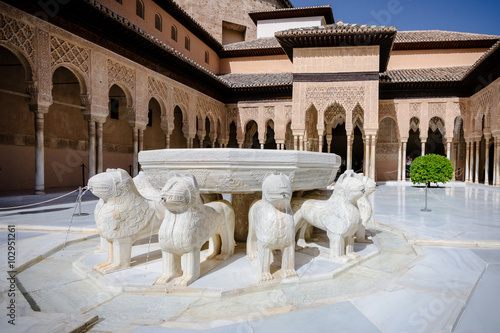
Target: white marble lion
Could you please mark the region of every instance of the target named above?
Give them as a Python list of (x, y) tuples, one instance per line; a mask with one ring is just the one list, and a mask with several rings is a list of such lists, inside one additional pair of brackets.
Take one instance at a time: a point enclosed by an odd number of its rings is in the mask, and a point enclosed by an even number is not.
[(108, 260), (93, 267), (102, 273), (109, 273), (130, 265), (131, 259), (131, 252), (134, 241), (157, 233), (160, 227), (165, 210), (163, 206), (157, 201), (147, 199), (141, 194), (136, 186), (136, 182), (142, 188), (152, 187), (142, 172), (134, 180), (124, 169), (107, 169), (107, 171), (91, 177), (88, 182), (88, 186), (92, 193), (100, 198), (96, 206), (94, 214), (97, 228), (103, 243), (108, 246)]
[(368, 223), (372, 218), (373, 213), (372, 206), (368, 198), (371, 194), (375, 192), (376, 188), (376, 184), (373, 180), (368, 177), (361, 174), (356, 173), (352, 170), (348, 170), (340, 176), (335, 186), (340, 186), (344, 180), (348, 177), (353, 177), (357, 179), (362, 181), (364, 185), (364, 195), (356, 202), (356, 206), (359, 210), (360, 214), (360, 220), (358, 224), (358, 228), (356, 232), (356, 242), (363, 243), (371, 243), (372, 241), (366, 237), (366, 227)]
[(329, 239), (330, 251), (330, 258), (334, 260), (345, 262), (355, 256), (353, 247), (354, 243), (354, 234), (356, 233), (360, 219), (360, 214), (355, 202), (364, 195), (364, 186), (363, 182), (355, 178), (349, 177), (344, 180), (341, 185), (337, 186), (328, 200), (321, 200), (298, 198), (292, 200), (292, 208), (294, 212), (295, 228), (299, 233), (299, 245), (305, 244), (304, 235), (308, 223), (318, 228), (326, 231)]
[(247, 254), (251, 260), (257, 255), (259, 259), (259, 281), (267, 281), (273, 279), (269, 269), (272, 262), (272, 250), (281, 250), (282, 256), (282, 261), (281, 276), (286, 277), (297, 276), (294, 266), (295, 260), (295, 233), (293, 216), (290, 204), (292, 193), (292, 185), (289, 178), (284, 174), (276, 175), (270, 174), (264, 179), (262, 187), (262, 199), (254, 203), (249, 210), (249, 231), (247, 241)]
[[(209, 253), (205, 259), (215, 258), (219, 260), (224, 260), (234, 254), (235, 243), (234, 238), (235, 216), (231, 204), (225, 200), (215, 201), (204, 204), (201, 199), (197, 182), (194, 176), (189, 174), (182, 177), (177, 174), (172, 174), (161, 192), (161, 202), (167, 209), (159, 233), (159, 243), (162, 251), (163, 267), (161, 276), (157, 278), (155, 284), (165, 284), (173, 280), (173, 284), (177, 286), (187, 286), (199, 278), (200, 274), (200, 251), (203, 244), (210, 240)], [(181, 268), (181, 257), (183, 257), (183, 262)]]

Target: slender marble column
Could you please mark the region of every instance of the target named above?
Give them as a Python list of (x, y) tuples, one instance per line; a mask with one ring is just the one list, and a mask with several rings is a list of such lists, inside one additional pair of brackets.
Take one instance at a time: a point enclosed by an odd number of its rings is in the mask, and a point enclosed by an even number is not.
[(479, 183), (479, 161), (480, 145), (480, 141), (476, 141), (476, 154), (475, 177), (475, 182), (473, 183)]
[(421, 156), (424, 156), (425, 154), (425, 150), (426, 140), (422, 139), (421, 144)]
[(489, 185), (489, 160), (490, 156), (489, 151), (489, 144), (490, 140), (489, 138), (485, 138), (485, 160), (484, 183), (485, 185)]
[(139, 135), (138, 131), (139, 132), (137, 128), (133, 128), (133, 172), (132, 176), (135, 177), (138, 173), (138, 157), (139, 143), (138, 141)]
[(138, 139), (139, 145), (138, 150), (139, 152), (144, 150), (144, 131), (143, 129), (139, 129), (138, 132)]
[(295, 150), (299, 150), (299, 137), (295, 135), (294, 138), (294, 145), (293, 149)]
[(398, 181), (402, 181), (402, 142), (399, 142), (398, 147), (398, 162), (397, 175), (397, 179)]
[(447, 157), (451, 162), (451, 155), (452, 151), (451, 146), (452, 142), (451, 140), (447, 140), (447, 146), (446, 144), (447, 152), (446, 150)]
[(34, 113), (35, 129), (35, 194), (44, 194), (44, 113), (35, 111)]
[(493, 181), (493, 185), (497, 186), (500, 185), (500, 177), (499, 179), (500, 173), (500, 155), (498, 150), (499, 148), (499, 138), (493, 138), (494, 150), (494, 164)]
[(464, 178), (466, 183), (470, 182), (470, 164), (469, 166), (470, 160), (470, 142), (468, 141), (466, 141), (466, 157), (465, 174), (465, 178)]
[(95, 120), (89, 119), (88, 122), (88, 145), (89, 143), (88, 152), (89, 153), (88, 160), (88, 167), (89, 173), (88, 177), (90, 178), (96, 174), (96, 124)]
[(96, 131), (97, 139), (97, 173), (99, 173), (103, 172), (103, 124), (102, 122), (98, 122), (96, 123), (97, 127)]
[(352, 137), (351, 135), (347, 135), (347, 157), (346, 166), (347, 170), (353, 169), (352, 168)]
[(405, 181), (406, 181), (406, 158), (407, 142), (403, 142), (402, 162), (401, 166), (402, 170), (402, 180)]
[(170, 149), (170, 136), (167, 132), (165, 135), (165, 139), (166, 149)]
[(299, 138), (299, 149), (300, 151), (304, 151), (304, 138), (305, 137), (301, 136)]
[(369, 156), (370, 152), (370, 136), (368, 135), (365, 136), (364, 155), (364, 174), (369, 177), (370, 175), (370, 160)]
[(453, 146), (452, 158), (452, 162), (454, 170), (453, 177), (453, 179), (451, 180), (455, 181), (456, 179), (456, 171), (458, 164), (458, 159), (457, 161), (458, 153), (458, 143), (453, 143), (452, 148)]
[(372, 178), (372, 180), (375, 180), (375, 155), (376, 143), (376, 139), (375, 135), (372, 135), (371, 138), (371, 144), (370, 159), (371, 159), (370, 163), (370, 167), (371, 171), (370, 178)]
[(333, 136), (327, 136), (327, 153), (330, 153), (331, 151), (331, 147), (333, 139)]

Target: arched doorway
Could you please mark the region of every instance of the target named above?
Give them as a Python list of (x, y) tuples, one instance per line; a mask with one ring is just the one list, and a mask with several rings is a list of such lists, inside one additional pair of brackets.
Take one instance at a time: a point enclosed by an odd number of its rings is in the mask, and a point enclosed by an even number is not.
[(148, 123), (144, 132), (144, 145), (143, 149), (146, 150), (162, 149), (165, 148), (165, 135), (161, 127), (161, 107), (159, 103), (155, 98), (151, 98), (148, 105)]
[(354, 129), (354, 134), (353, 143), (352, 150), (353, 148), (352, 161), (352, 169), (357, 173), (361, 173), (363, 172), (364, 150), (363, 138), (363, 134), (361, 130), (357, 125)]
[(187, 140), (184, 133), (184, 127), (183, 129), (184, 124), (183, 115), (182, 111), (178, 105), (174, 109), (174, 128), (171, 135), (170, 142), (171, 148), (187, 148)]
[(292, 150), (294, 149), (293, 140), (293, 133), (291, 127), (291, 121), (287, 124), (286, 128), (285, 137), (285, 145), (284, 149), (287, 150)]
[(103, 169), (112, 168), (121, 168), (132, 174), (133, 154), (133, 132), (131, 127), (128, 122), (128, 108), (129, 104), (127, 96), (124, 90), (116, 84), (110, 86), (109, 95), (109, 100), (108, 104), (109, 114), (103, 126)]
[(229, 129), (229, 140), (227, 146), (229, 148), (237, 148), (239, 147), (237, 139), (237, 127), (234, 121), (233, 120), (230, 124)]
[(277, 149), (277, 145), (275, 139), (274, 122), (271, 120), (269, 120), (266, 125), (266, 138), (264, 146), (264, 149)]
[(34, 116), (30, 111), (26, 99), (26, 79), (31, 79), (27, 71), (32, 72), (29, 68), (24, 68), (23, 61), (27, 67), (26, 60), (22, 61), (15, 54), (5, 47), (0, 46), (0, 68), (1, 72), (0, 79), (0, 120), (0, 156), (10, 158), (2, 158), (0, 165), (0, 189), (4, 191), (11, 190), (33, 189), (35, 184), (35, 139)]
[(258, 126), (257, 124), (253, 119), (246, 124), (245, 129), (245, 135), (244, 148), (259, 149), (260, 149)]
[(52, 82), (52, 96), (53, 102), (45, 116), (45, 124), (44, 131), (46, 144), (45, 151), (45, 188), (85, 186), (88, 177), (89, 163), (88, 154), (88, 122), (84, 118), (82, 112), (86, 108), (82, 107), (81, 96), (85, 89), (82, 85), (82, 81), (68, 68), (61, 66), (53, 71)]
[(457, 116), (454, 121), (453, 145), (452, 160), (454, 165), (455, 175), (455, 180), (461, 181), (465, 181), (466, 148), (466, 144), (464, 134), (463, 120), (461, 116)]
[(211, 131), (213, 130), (211, 126), (211, 123), (209, 118), (207, 116), (205, 119), (205, 136), (203, 139), (203, 148), (211, 148), (213, 147)]
[(404, 156), (405, 160), (408, 156), (413, 160), (417, 157), (422, 155), (421, 148), (420, 131), (419, 127), (420, 123), (419, 119), (416, 117), (412, 117), (410, 120), (410, 127), (408, 140), (407, 145), (406, 156)]
[(437, 117), (433, 117), (429, 122), (429, 126), (427, 139), (425, 147), (425, 154), (434, 154), (441, 155), (445, 156), (445, 147), (443, 142), (444, 128), (445, 130), (444, 122), (441, 118)]
[(305, 150), (310, 151), (318, 151), (318, 141), (319, 137), (317, 128), (318, 118), (318, 112), (314, 105), (311, 105), (306, 112), (305, 125), (306, 123), (305, 142), (306, 145)]
[(398, 128), (395, 120), (389, 117), (387, 117), (380, 121), (376, 146), (376, 161), (377, 179), (382, 181), (397, 180), (399, 141)]

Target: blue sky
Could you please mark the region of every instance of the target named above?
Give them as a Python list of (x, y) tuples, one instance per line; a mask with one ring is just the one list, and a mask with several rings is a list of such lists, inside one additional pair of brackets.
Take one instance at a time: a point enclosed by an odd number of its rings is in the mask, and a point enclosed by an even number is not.
[(401, 30), (443, 30), (480, 33), (496, 35), (500, 35), (500, 0), (371, 0), (291, 0), (295, 7), (326, 5), (332, 6), (335, 19), (348, 23), (387, 25), (394, 26)]

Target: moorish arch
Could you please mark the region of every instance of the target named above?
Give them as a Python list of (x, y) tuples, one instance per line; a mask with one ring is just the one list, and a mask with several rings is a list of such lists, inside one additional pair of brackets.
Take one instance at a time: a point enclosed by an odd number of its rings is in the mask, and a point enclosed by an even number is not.
[[(49, 108), (49, 112), (45, 116), (45, 125), (44, 132), (46, 142), (50, 142), (45, 151), (45, 159), (52, 162), (46, 166), (45, 175), (45, 188), (73, 186), (84, 186), (82, 178), (88, 179), (90, 166), (89, 153), (90, 144), (89, 135), (89, 119), (83, 118), (86, 107), (82, 105), (82, 95), (86, 95), (86, 87), (83, 78), (75, 75), (75, 71), (63, 65), (55, 67), (52, 74), (52, 104)], [(93, 170), (95, 174), (95, 164)], [(88, 145), (86, 148), (85, 141)]]
[[(32, 80), (32, 72), (30, 64), (20, 51), (13, 51), (14, 47), (5, 43), (0, 43), (0, 69), (2, 73), (0, 77), (0, 156), (9, 156), (10, 162), (1, 164), (3, 177), (0, 177), (0, 189), (8, 190), (33, 189), (35, 184), (35, 136), (34, 113), (30, 111), (27, 100), (29, 96), (26, 91), (28, 81)], [(14, 134), (18, 134), (18, 139), (14, 140)]]
[(229, 139), (227, 145), (228, 148), (237, 148), (239, 147), (237, 137), (237, 126), (235, 121), (234, 120), (230, 122), (229, 127)]
[(454, 119), (453, 136), (453, 143), (452, 162), (454, 167), (455, 173), (455, 180), (465, 181), (465, 175), (466, 153), (466, 145), (464, 131), (464, 122), (462, 116), (458, 116)]
[(376, 153), (377, 179), (382, 181), (397, 180), (398, 178), (398, 160), (399, 138), (400, 136), (398, 132), (397, 120), (390, 116), (386, 116), (379, 121), (378, 138), (376, 144)]
[(148, 106), (148, 122), (146, 128), (144, 132), (144, 142), (143, 149), (145, 150), (162, 149), (166, 147), (165, 134), (162, 128), (162, 108), (160, 103), (157, 98), (152, 97), (149, 101)]
[(275, 139), (275, 135), (274, 124), (273, 120), (268, 120), (266, 124), (265, 141), (264, 145), (264, 149), (277, 149), (277, 144)]
[(306, 150), (311, 151), (318, 151), (318, 112), (314, 105), (311, 105), (307, 110), (305, 114), (305, 126), (306, 130), (305, 132), (304, 141), (306, 146)]
[(406, 153), (404, 157), (406, 160), (408, 157), (412, 160), (422, 155), (422, 148), (420, 136), (420, 119), (417, 117), (412, 117), (409, 122), (409, 128), (408, 139), (406, 149)]
[(188, 125), (187, 118), (180, 106), (174, 106), (174, 126), (172, 132), (170, 136), (170, 144), (171, 148), (187, 148), (187, 135)]
[(254, 120), (249, 120), (245, 125), (245, 138), (243, 146), (243, 148), (260, 149), (258, 126), (257, 122)]
[(445, 151), (444, 138), (446, 134), (445, 129), (445, 123), (440, 117), (434, 116), (429, 121), (429, 126), (427, 135), (427, 139), (425, 147), (425, 154), (434, 154), (446, 156)]
[(130, 93), (123, 85), (119, 84), (112, 84), (109, 90), (108, 113), (106, 120), (103, 126), (103, 143), (104, 147), (103, 160), (103, 167), (105, 171), (108, 168), (121, 168), (131, 172), (133, 164), (133, 129), (128, 121), (134, 116), (130, 113), (132, 108), (132, 101)]

